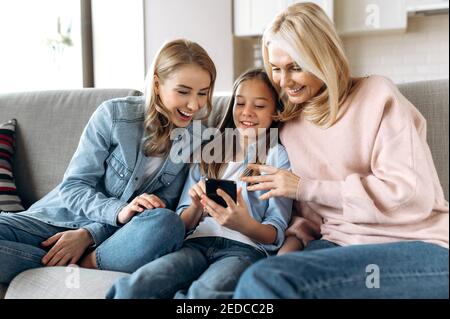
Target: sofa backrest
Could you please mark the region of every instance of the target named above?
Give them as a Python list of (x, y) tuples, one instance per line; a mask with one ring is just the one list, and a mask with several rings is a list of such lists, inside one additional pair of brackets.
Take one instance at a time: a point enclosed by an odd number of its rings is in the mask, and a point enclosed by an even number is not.
[(446, 199), (448, 200), (449, 184), (449, 79), (437, 80), (402, 84), (398, 86), (403, 95), (418, 108), (427, 121), (427, 139), (444, 193)]
[(124, 89), (83, 89), (79, 90), (45, 91), (34, 92), (0, 94), (0, 123), (15, 117), (18, 122), (16, 134), (16, 146), (14, 172), (19, 195), (26, 207), (30, 205), (45, 195), (59, 183), (76, 148), (83, 129), (93, 112), (103, 101), (113, 98), (130, 95), (140, 95), (139, 91)]
[[(72, 156), (76, 148), (83, 129), (92, 113), (103, 101), (113, 98), (131, 95), (140, 95), (140, 91), (123, 89), (83, 89), (79, 90), (52, 91), (0, 94), (0, 123), (15, 117), (18, 121), (14, 171), (19, 194), (27, 207), (46, 194), (60, 182)], [(438, 80), (398, 85), (401, 91), (419, 110), (427, 118), (428, 141), (446, 198), (448, 199), (449, 173), (448, 110), (449, 106), (448, 91), (448, 80)], [(215, 97), (213, 110), (205, 124), (216, 127), (222, 118), (230, 97)]]

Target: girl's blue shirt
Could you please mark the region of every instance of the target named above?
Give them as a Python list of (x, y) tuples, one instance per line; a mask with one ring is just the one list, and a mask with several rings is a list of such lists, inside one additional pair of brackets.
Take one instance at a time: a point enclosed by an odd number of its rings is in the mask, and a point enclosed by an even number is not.
[[(293, 200), (282, 197), (274, 197), (263, 201), (258, 198), (267, 191), (247, 191), (247, 184), (240, 180), (236, 182), (238, 188), (242, 186), (242, 194), (251, 215), (255, 220), (263, 224), (268, 224), (274, 226), (277, 231), (277, 236), (275, 242), (270, 245), (257, 244), (259, 247), (268, 253), (273, 252), (280, 248), (285, 238), (285, 232), (291, 217)], [(202, 177), (199, 164), (195, 164), (190, 168), (176, 212), (180, 215), (191, 203), (191, 199), (189, 193), (189, 189), (200, 181)], [(290, 169), (290, 165), (286, 150), (281, 144), (277, 144), (268, 150), (266, 165), (273, 166), (282, 169)], [(247, 153), (248, 155), (243, 164), (248, 162), (247, 158), (255, 158), (254, 154), (256, 151), (256, 144), (250, 145)]]

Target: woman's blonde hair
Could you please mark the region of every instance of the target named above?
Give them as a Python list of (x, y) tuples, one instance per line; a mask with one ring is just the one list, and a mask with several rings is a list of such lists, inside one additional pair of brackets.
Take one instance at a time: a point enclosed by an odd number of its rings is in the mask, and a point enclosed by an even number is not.
[[(240, 85), (244, 82), (250, 80), (258, 80), (262, 82), (266, 85), (272, 96), (275, 104), (277, 115), (273, 117), (276, 119), (279, 115), (283, 108), (283, 106), (276, 90), (273, 86), (267, 74), (263, 69), (257, 68), (245, 71), (234, 82), (231, 96), (225, 112), (225, 115), (219, 125), (219, 130), (221, 134), (215, 137), (210, 143), (220, 143), (222, 150), (231, 145), (225, 145), (226, 140), (226, 134), (225, 129), (227, 128), (236, 129), (233, 114), (237, 91)], [(207, 163), (202, 160), (200, 164), (200, 173), (208, 178), (220, 178), (220, 174), (225, 164), (229, 160), (226, 157), (227, 152), (223, 152), (221, 158), (212, 163)], [(266, 142), (265, 149), (267, 152), (272, 145), (273, 142), (269, 135), (269, 128), (266, 132), (266, 138), (263, 140)], [(256, 161), (257, 164), (265, 164), (265, 160), (261, 159), (257, 156)], [(277, 121), (273, 121), (270, 128), (275, 128), (279, 126)], [(254, 176), (258, 173), (252, 172)]]
[(285, 50), (304, 72), (309, 72), (325, 83), (318, 95), (300, 105), (289, 102), (283, 93), (282, 99), (285, 105), (284, 110), (281, 114), (280, 121), (288, 121), (297, 117), (303, 112), (307, 119), (320, 126), (328, 127), (334, 124), (337, 120), (339, 108), (345, 100), (351, 88), (351, 81), (348, 61), (345, 55), (342, 44), (338, 36), (333, 24), (324, 11), (317, 5), (313, 3), (298, 3), (289, 7), (277, 16), (266, 29), (262, 38), (264, 64), (269, 77), (273, 80), (270, 64), (268, 58), (268, 45), (273, 43)]
[(145, 90), (145, 104), (144, 137), (144, 148), (146, 156), (163, 156), (169, 152), (171, 144), (166, 142), (170, 140), (170, 133), (174, 127), (167, 110), (156, 91), (155, 84), (155, 76), (162, 83), (182, 66), (191, 65), (196, 65), (208, 72), (210, 79), (210, 87), (207, 98), (207, 110), (206, 114), (203, 118), (208, 117), (212, 109), (212, 98), (216, 76), (216, 69), (214, 63), (206, 51), (197, 43), (184, 39), (178, 39), (169, 42), (162, 46), (155, 57), (150, 70), (147, 75)]

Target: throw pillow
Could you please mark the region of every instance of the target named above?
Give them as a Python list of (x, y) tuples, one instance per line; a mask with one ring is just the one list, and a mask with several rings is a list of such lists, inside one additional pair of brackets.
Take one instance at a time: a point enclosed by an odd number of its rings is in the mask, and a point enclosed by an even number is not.
[(13, 170), (13, 161), (15, 138), (15, 130), (17, 121), (14, 119), (4, 123), (0, 123), (0, 211), (11, 212), (16, 212), (25, 210), (17, 193), (17, 189), (14, 181)]

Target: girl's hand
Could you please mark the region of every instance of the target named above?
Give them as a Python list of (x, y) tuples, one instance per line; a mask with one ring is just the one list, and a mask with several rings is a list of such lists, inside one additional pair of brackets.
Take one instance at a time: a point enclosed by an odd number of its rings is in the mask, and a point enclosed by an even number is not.
[(202, 208), (203, 204), (202, 206), (201, 200), (202, 198), (206, 193), (205, 182), (202, 180), (190, 188), (189, 193), (189, 194), (191, 198), (191, 206), (196, 209)]
[(125, 224), (131, 220), (131, 218), (147, 209), (161, 208), (165, 208), (164, 202), (158, 197), (156, 195), (144, 193), (136, 197), (126, 206), (120, 211), (117, 218), (119, 224)]
[(55, 234), (40, 244), (44, 247), (54, 246), (49, 251), (42, 259), (43, 266), (65, 266), (69, 264), (75, 264), (80, 258), (88, 247), (94, 243), (93, 239), (88, 230), (80, 228), (82, 229), (65, 231)]
[(186, 230), (194, 229), (205, 216), (207, 212), (204, 212), (202, 203), (201, 202), (201, 198), (205, 195), (206, 191), (205, 188), (205, 184), (203, 180), (201, 180), (190, 188), (188, 193), (191, 199), (191, 203), (189, 207), (184, 210), (181, 215), (181, 220), (182, 218)]
[(303, 244), (297, 237), (293, 236), (286, 236), (285, 240), (282, 246), (279, 250), (277, 254), (277, 255), (281, 255), (295, 251), (297, 251), (303, 249)]
[(297, 191), (300, 180), (298, 176), (288, 170), (280, 169), (271, 166), (254, 164), (249, 164), (248, 168), (258, 171), (260, 174), (265, 173), (265, 175), (242, 177), (242, 181), (253, 184), (255, 184), (247, 187), (248, 191), (265, 190), (269, 191), (259, 197), (262, 200), (267, 200), (272, 197), (285, 197), (297, 200)]
[(253, 223), (253, 220), (248, 211), (248, 208), (242, 196), (242, 188), (239, 188), (237, 192), (237, 203), (235, 203), (231, 197), (224, 191), (220, 189), (217, 190), (217, 194), (221, 196), (224, 199), (228, 206), (226, 209), (212, 200), (205, 195), (202, 200), (205, 210), (221, 225), (240, 232), (242, 233), (246, 233), (245, 228)]

